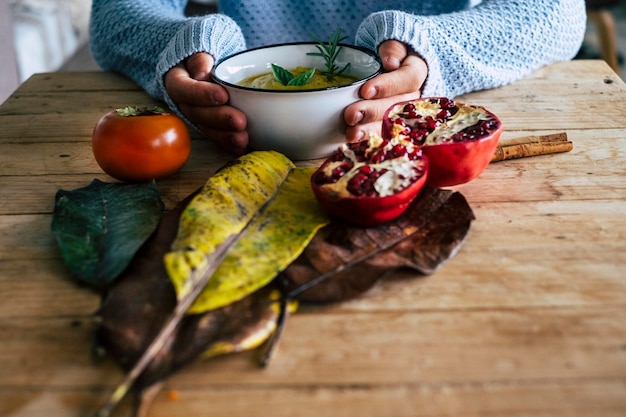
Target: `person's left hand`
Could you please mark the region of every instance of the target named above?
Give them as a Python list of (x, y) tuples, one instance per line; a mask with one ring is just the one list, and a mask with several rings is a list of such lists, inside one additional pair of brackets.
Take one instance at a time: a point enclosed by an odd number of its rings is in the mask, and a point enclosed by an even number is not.
[(366, 82), (360, 89), (360, 95), (364, 99), (352, 104), (345, 109), (344, 120), (348, 126), (346, 130), (346, 140), (350, 142), (367, 139), (369, 130), (380, 134), (382, 118), (386, 110), (395, 103), (420, 97), (422, 86), (428, 74), (428, 69), (424, 60), (416, 54), (410, 53), (406, 45), (398, 41), (388, 40), (380, 45), (378, 52), (383, 65), (383, 73)]

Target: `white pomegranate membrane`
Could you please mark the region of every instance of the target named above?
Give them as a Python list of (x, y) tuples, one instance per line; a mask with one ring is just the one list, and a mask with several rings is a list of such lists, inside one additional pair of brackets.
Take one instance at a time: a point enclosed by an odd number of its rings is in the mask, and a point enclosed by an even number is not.
[(418, 100), (408, 103), (400, 103), (390, 109), (387, 116), (392, 123), (392, 137), (400, 136), (407, 138), (417, 145), (428, 146), (447, 143), (473, 141), (487, 136), (500, 126), (498, 120), (486, 110), (481, 107), (459, 104), (450, 99), (444, 98), (431, 98), (433, 99)]
[(313, 182), (333, 192), (339, 197), (351, 196), (358, 197), (382, 197), (394, 195), (406, 188), (424, 175), (425, 164), (420, 148), (400, 137), (386, 140), (374, 134), (370, 134), (370, 138), (361, 142), (344, 144), (329, 158), (323, 164), (313, 176)]

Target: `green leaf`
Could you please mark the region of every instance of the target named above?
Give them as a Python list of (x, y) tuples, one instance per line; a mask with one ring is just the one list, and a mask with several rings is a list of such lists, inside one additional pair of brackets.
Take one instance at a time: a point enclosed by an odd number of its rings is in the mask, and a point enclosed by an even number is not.
[(314, 74), (315, 72), (315, 68), (312, 68), (307, 71), (303, 73), (289, 81), (287, 85), (290, 86), (300, 86), (306, 84), (311, 78)]
[(275, 79), (283, 85), (287, 86), (292, 79), (294, 78), (293, 74), (289, 71), (275, 64), (271, 64), (272, 72), (274, 76)]
[(55, 197), (55, 205), (51, 226), (51, 230), (61, 250), (64, 262), (74, 276), (92, 286), (100, 289), (105, 287), (115, 279), (127, 266), (138, 249), (157, 227), (163, 210), (163, 205), (155, 182), (140, 184), (106, 183), (95, 179), (86, 187), (70, 191), (58, 190)]

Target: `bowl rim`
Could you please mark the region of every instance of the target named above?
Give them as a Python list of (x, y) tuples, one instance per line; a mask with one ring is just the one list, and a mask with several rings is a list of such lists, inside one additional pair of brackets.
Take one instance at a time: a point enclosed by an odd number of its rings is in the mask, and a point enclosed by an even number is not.
[(379, 75), (383, 72), (382, 62), (375, 52), (367, 48), (361, 46), (345, 43), (338, 43), (339, 46), (357, 50), (371, 56), (378, 64), (378, 69), (370, 75), (359, 79), (351, 83), (338, 86), (332, 86), (320, 88), (286, 90), (266, 89), (243, 86), (226, 81), (216, 76), (216, 71), (219, 66), (228, 60), (239, 55), (259, 50), (287, 46), (310, 45), (317, 45), (319, 42), (309, 41), (303, 41), (301, 42), (293, 42), (265, 45), (240, 51), (223, 58), (214, 65), (211, 71), (211, 79), (220, 85), (229, 87), (240, 90), (281, 94), (298, 94), (314, 92), (327, 91), (341, 89), (350, 87), (356, 84), (361, 84)]

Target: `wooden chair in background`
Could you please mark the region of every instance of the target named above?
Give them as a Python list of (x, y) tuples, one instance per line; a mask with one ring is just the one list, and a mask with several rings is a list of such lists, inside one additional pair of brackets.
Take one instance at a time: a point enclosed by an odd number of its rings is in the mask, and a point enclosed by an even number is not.
[(616, 73), (620, 74), (620, 68), (617, 49), (617, 37), (615, 27), (615, 21), (612, 13), (611, 8), (619, 3), (621, 0), (586, 0), (588, 20), (593, 24), (597, 34), (600, 48), (600, 52), (602, 59), (606, 61)]

